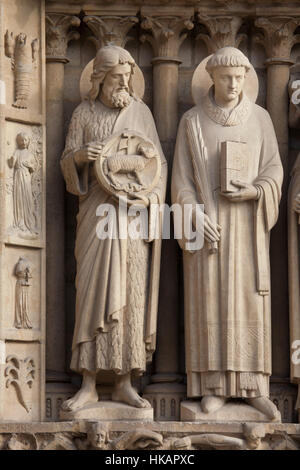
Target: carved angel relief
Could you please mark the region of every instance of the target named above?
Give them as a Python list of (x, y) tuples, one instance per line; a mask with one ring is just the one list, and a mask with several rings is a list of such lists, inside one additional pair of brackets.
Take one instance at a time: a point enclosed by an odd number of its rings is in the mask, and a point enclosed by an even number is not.
[(39, 43), (38, 39), (34, 39), (30, 45), (27, 41), (27, 35), (23, 33), (18, 34), (15, 38), (13, 33), (7, 30), (5, 36), (5, 55), (10, 58), (15, 77), (15, 101), (12, 105), (17, 108), (27, 108), (30, 94), (30, 85), (32, 78), (31, 78), (33, 71), (37, 66), (37, 57), (39, 49)]
[(6, 189), (8, 193), (12, 193), (13, 199), (13, 209), (14, 219), (12, 227), (9, 228), (9, 234), (14, 234), (25, 239), (32, 239), (37, 238), (40, 231), (41, 195), (42, 194), (41, 183), (42, 155), (41, 129), (37, 126), (32, 129), (32, 138), (25, 132), (19, 133), (16, 138), (17, 148), (14, 153), (8, 160), (9, 167), (13, 169), (13, 177), (8, 178)]
[(30, 284), (29, 280), (32, 278), (31, 269), (30, 263), (24, 258), (20, 257), (16, 265), (15, 270), (15, 275), (17, 278), (15, 292), (15, 317), (14, 326), (17, 328), (31, 329), (32, 325), (29, 316), (29, 292)]
[(9, 388), (11, 384), (15, 387), (18, 399), (20, 403), (25, 409), (29, 413), (31, 409), (31, 405), (25, 399), (26, 391), (26, 387), (32, 388), (33, 383), (35, 376), (35, 363), (33, 357), (28, 357), (24, 359), (19, 358), (15, 355), (9, 355), (6, 360), (7, 366), (5, 370), (5, 375), (7, 378), (6, 384), (6, 388)]

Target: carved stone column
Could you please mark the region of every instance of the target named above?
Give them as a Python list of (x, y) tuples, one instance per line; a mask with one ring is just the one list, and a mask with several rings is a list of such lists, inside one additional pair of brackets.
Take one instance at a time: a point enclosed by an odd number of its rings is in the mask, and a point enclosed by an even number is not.
[(200, 13), (197, 15), (200, 23), (205, 25), (207, 29), (209, 34), (201, 33), (198, 35), (197, 39), (202, 39), (205, 43), (208, 49), (209, 55), (215, 52), (219, 49), (228, 46), (238, 47), (241, 42), (246, 38), (246, 34), (237, 34), (243, 22), (243, 19), (237, 16), (233, 17), (229, 16), (215, 17), (207, 16)]
[(255, 25), (263, 31), (255, 36), (255, 40), (264, 46), (267, 57), (266, 63), (267, 69), (267, 107), (272, 119), (277, 137), (285, 176), (282, 191), (282, 199), (280, 209), (279, 219), (272, 233), (271, 240), (272, 307), (273, 337), (273, 358), (273, 374), (275, 378), (287, 378), (289, 374), (289, 361), (288, 300), (288, 274), (286, 254), (287, 250), (287, 212), (286, 208), (289, 170), (288, 165), (288, 93), (289, 69), (292, 62), (290, 56), (291, 50), (294, 44), (299, 41), (299, 36), (293, 34), (300, 23), (300, 18), (282, 17), (274, 17), (264, 18), (260, 17), (255, 21)]
[(123, 16), (113, 15), (104, 15), (98, 16), (94, 15), (84, 16), (83, 20), (94, 34), (94, 37), (90, 39), (92, 39), (96, 46), (97, 50), (101, 47), (107, 45), (108, 43), (112, 43), (118, 46), (124, 47), (127, 41), (130, 39), (127, 34), (132, 27), (138, 22), (138, 18), (132, 15), (128, 16), (128, 15)]
[[(149, 32), (140, 37), (142, 41), (149, 41), (153, 48), (154, 56), (152, 61), (153, 67), (153, 112), (159, 136), (168, 162), (169, 180), (171, 175), (173, 154), (178, 122), (178, 68), (181, 62), (178, 56), (180, 47), (187, 35), (184, 31), (193, 29), (192, 19), (193, 9), (172, 9), (172, 14), (160, 7), (154, 14), (153, 9), (141, 8), (142, 19), (141, 27)], [(179, 357), (180, 353), (179, 334), (179, 316), (180, 312), (179, 297), (179, 278), (177, 244), (176, 240), (168, 240), (163, 243), (161, 269), (160, 298), (159, 303), (157, 349), (155, 357), (155, 374), (151, 378), (152, 384), (146, 387), (144, 394), (154, 405), (156, 419), (168, 420), (179, 419), (180, 400), (185, 396), (185, 387), (179, 383), (182, 379), (179, 370)], [(167, 203), (170, 202), (167, 195)], [(170, 281), (170, 272), (172, 277)]]
[(65, 382), (64, 374), (66, 365), (66, 348), (65, 341), (66, 331), (65, 304), (64, 241), (65, 224), (64, 219), (64, 183), (60, 168), (60, 159), (64, 146), (64, 126), (63, 105), (64, 83), (64, 67), (68, 60), (66, 56), (69, 40), (79, 39), (79, 33), (70, 28), (80, 26), (80, 20), (77, 16), (47, 12), (46, 17), (46, 88), (47, 110), (47, 222), (47, 247), (48, 251), (47, 260), (47, 380), (53, 382)]
[(300, 23), (300, 18), (280, 17), (272, 18), (258, 18), (254, 24), (264, 32), (255, 36), (255, 40), (264, 46), (267, 56), (266, 64), (267, 68), (267, 108), (273, 121), (284, 165), (286, 162), (288, 151), (288, 96), (287, 87), (289, 79), (289, 69), (292, 62), (290, 58), (291, 49), (295, 43), (299, 42), (299, 35), (294, 35), (295, 30)]
[(177, 129), (178, 119), (178, 67), (181, 62), (178, 56), (180, 47), (187, 35), (183, 31), (192, 29), (194, 25), (191, 20), (194, 11), (187, 9), (183, 9), (171, 15), (163, 12), (163, 11), (153, 14), (153, 9), (148, 10), (146, 8), (141, 11), (143, 20), (141, 24), (142, 28), (150, 32), (141, 36), (141, 41), (147, 41), (152, 45), (154, 56), (152, 61), (153, 67), (153, 111), (159, 136), (163, 144), (167, 144), (171, 140), (175, 138)]

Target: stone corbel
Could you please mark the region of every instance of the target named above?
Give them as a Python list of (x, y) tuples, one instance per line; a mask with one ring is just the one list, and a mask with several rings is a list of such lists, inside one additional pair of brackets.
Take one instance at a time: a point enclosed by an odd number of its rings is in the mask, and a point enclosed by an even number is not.
[(127, 36), (128, 32), (134, 25), (138, 23), (138, 19), (135, 15), (124, 16), (120, 16), (116, 15), (100, 15), (102, 16), (91, 15), (85, 16), (83, 20), (92, 32), (94, 36), (90, 38), (96, 46), (97, 50), (105, 45), (112, 44), (123, 47), (131, 38)]
[(219, 49), (228, 46), (238, 47), (242, 41), (246, 38), (246, 34), (242, 34), (238, 32), (243, 22), (242, 18), (235, 16), (229, 16), (215, 17), (207, 16), (200, 13), (197, 15), (199, 23), (204, 24), (208, 30), (208, 34), (200, 33), (196, 38), (205, 41), (209, 55), (215, 52)]
[(73, 27), (78, 27), (80, 24), (80, 20), (77, 16), (61, 14), (62, 13), (48, 13), (46, 16), (46, 56), (47, 62), (58, 62), (67, 63), (68, 61), (66, 54), (69, 41), (74, 40), (78, 40), (80, 36), (78, 32), (71, 29)]
[(159, 58), (166, 58), (174, 60), (178, 60), (179, 64), (181, 62), (178, 58), (179, 50), (181, 45), (188, 35), (185, 31), (193, 29), (194, 25), (191, 20), (193, 16), (193, 10), (189, 8), (179, 10), (172, 14), (158, 11), (154, 14), (152, 9), (151, 11), (144, 8), (141, 12), (142, 18), (141, 27), (149, 32), (143, 34), (140, 38), (142, 42), (147, 41), (150, 43), (153, 49), (155, 60), (159, 60)]

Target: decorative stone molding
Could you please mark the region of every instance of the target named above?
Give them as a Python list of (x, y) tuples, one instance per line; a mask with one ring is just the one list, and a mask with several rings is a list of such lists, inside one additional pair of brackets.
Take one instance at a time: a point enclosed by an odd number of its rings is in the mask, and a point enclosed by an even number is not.
[(85, 16), (83, 19), (84, 23), (86, 23), (90, 30), (93, 32), (94, 36), (90, 38), (96, 46), (97, 50), (103, 46), (110, 44), (114, 44), (118, 46), (125, 47), (126, 42), (131, 38), (127, 36), (128, 31), (138, 22), (138, 18), (135, 16), (124, 16), (110, 15), (98, 16), (93, 15), (89, 16)]
[(144, 9), (141, 13), (143, 19), (141, 23), (141, 27), (150, 33), (143, 34), (140, 38), (142, 42), (147, 41), (151, 44), (154, 52), (154, 56), (156, 60), (160, 58), (170, 59), (179, 61), (178, 56), (180, 46), (188, 35), (184, 31), (193, 29), (194, 25), (191, 20), (193, 13), (189, 8), (181, 11), (176, 14), (154, 14)]
[[(295, 424), (284, 425), (280, 424), (276, 425), (260, 423), (240, 424), (229, 423), (225, 424), (214, 423), (209, 425), (204, 423), (200, 424), (180, 423), (182, 422), (146, 424), (141, 428), (137, 422), (126, 423), (118, 422), (113, 423), (93, 422), (86, 421), (79, 423), (60, 422), (50, 423), (34, 423), (30, 425), (11, 423), (5, 425), (5, 429), (0, 429), (0, 450), (112, 450), (116, 451), (127, 450), (152, 450), (154, 456), (156, 451), (185, 450), (210, 449), (234, 450), (299, 450), (299, 426)], [(160, 454), (164, 459), (169, 454)]]
[(80, 19), (76, 16), (67, 15), (56, 13), (48, 13), (45, 18), (46, 30), (46, 56), (47, 62), (60, 62), (67, 63), (68, 61), (66, 54), (69, 41), (74, 40), (78, 40), (80, 36), (78, 32), (70, 29), (72, 27), (78, 27), (80, 24)]
[(255, 26), (256, 26), (264, 31), (261, 33), (257, 33), (254, 37), (255, 41), (264, 46), (268, 58), (267, 65), (270, 61), (273, 63), (290, 63), (290, 55), (293, 45), (300, 42), (300, 34), (294, 34), (296, 29), (300, 24), (300, 18), (284, 17), (276, 17), (270, 18), (260, 17), (255, 22)]
[(237, 34), (243, 22), (242, 18), (235, 16), (211, 17), (203, 15), (199, 13), (197, 16), (200, 23), (205, 25), (208, 30), (209, 34), (201, 33), (197, 36), (197, 39), (202, 39), (205, 43), (208, 49), (209, 55), (215, 52), (219, 49), (228, 46), (238, 47), (242, 41), (246, 38), (246, 34)]

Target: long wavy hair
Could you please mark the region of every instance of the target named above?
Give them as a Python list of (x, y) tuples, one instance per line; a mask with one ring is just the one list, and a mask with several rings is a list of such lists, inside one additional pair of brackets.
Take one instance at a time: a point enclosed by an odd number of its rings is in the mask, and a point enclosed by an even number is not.
[(129, 93), (131, 96), (135, 96), (132, 84), (132, 80), (135, 66), (135, 62), (133, 58), (129, 52), (121, 47), (113, 45), (108, 45), (99, 49), (94, 60), (93, 68), (93, 72), (91, 78), (92, 86), (86, 98), (90, 103), (93, 107), (95, 101), (98, 96), (103, 82), (108, 72), (114, 67), (120, 64), (124, 64), (128, 63), (131, 67), (131, 74), (130, 79), (128, 85), (129, 89)]

